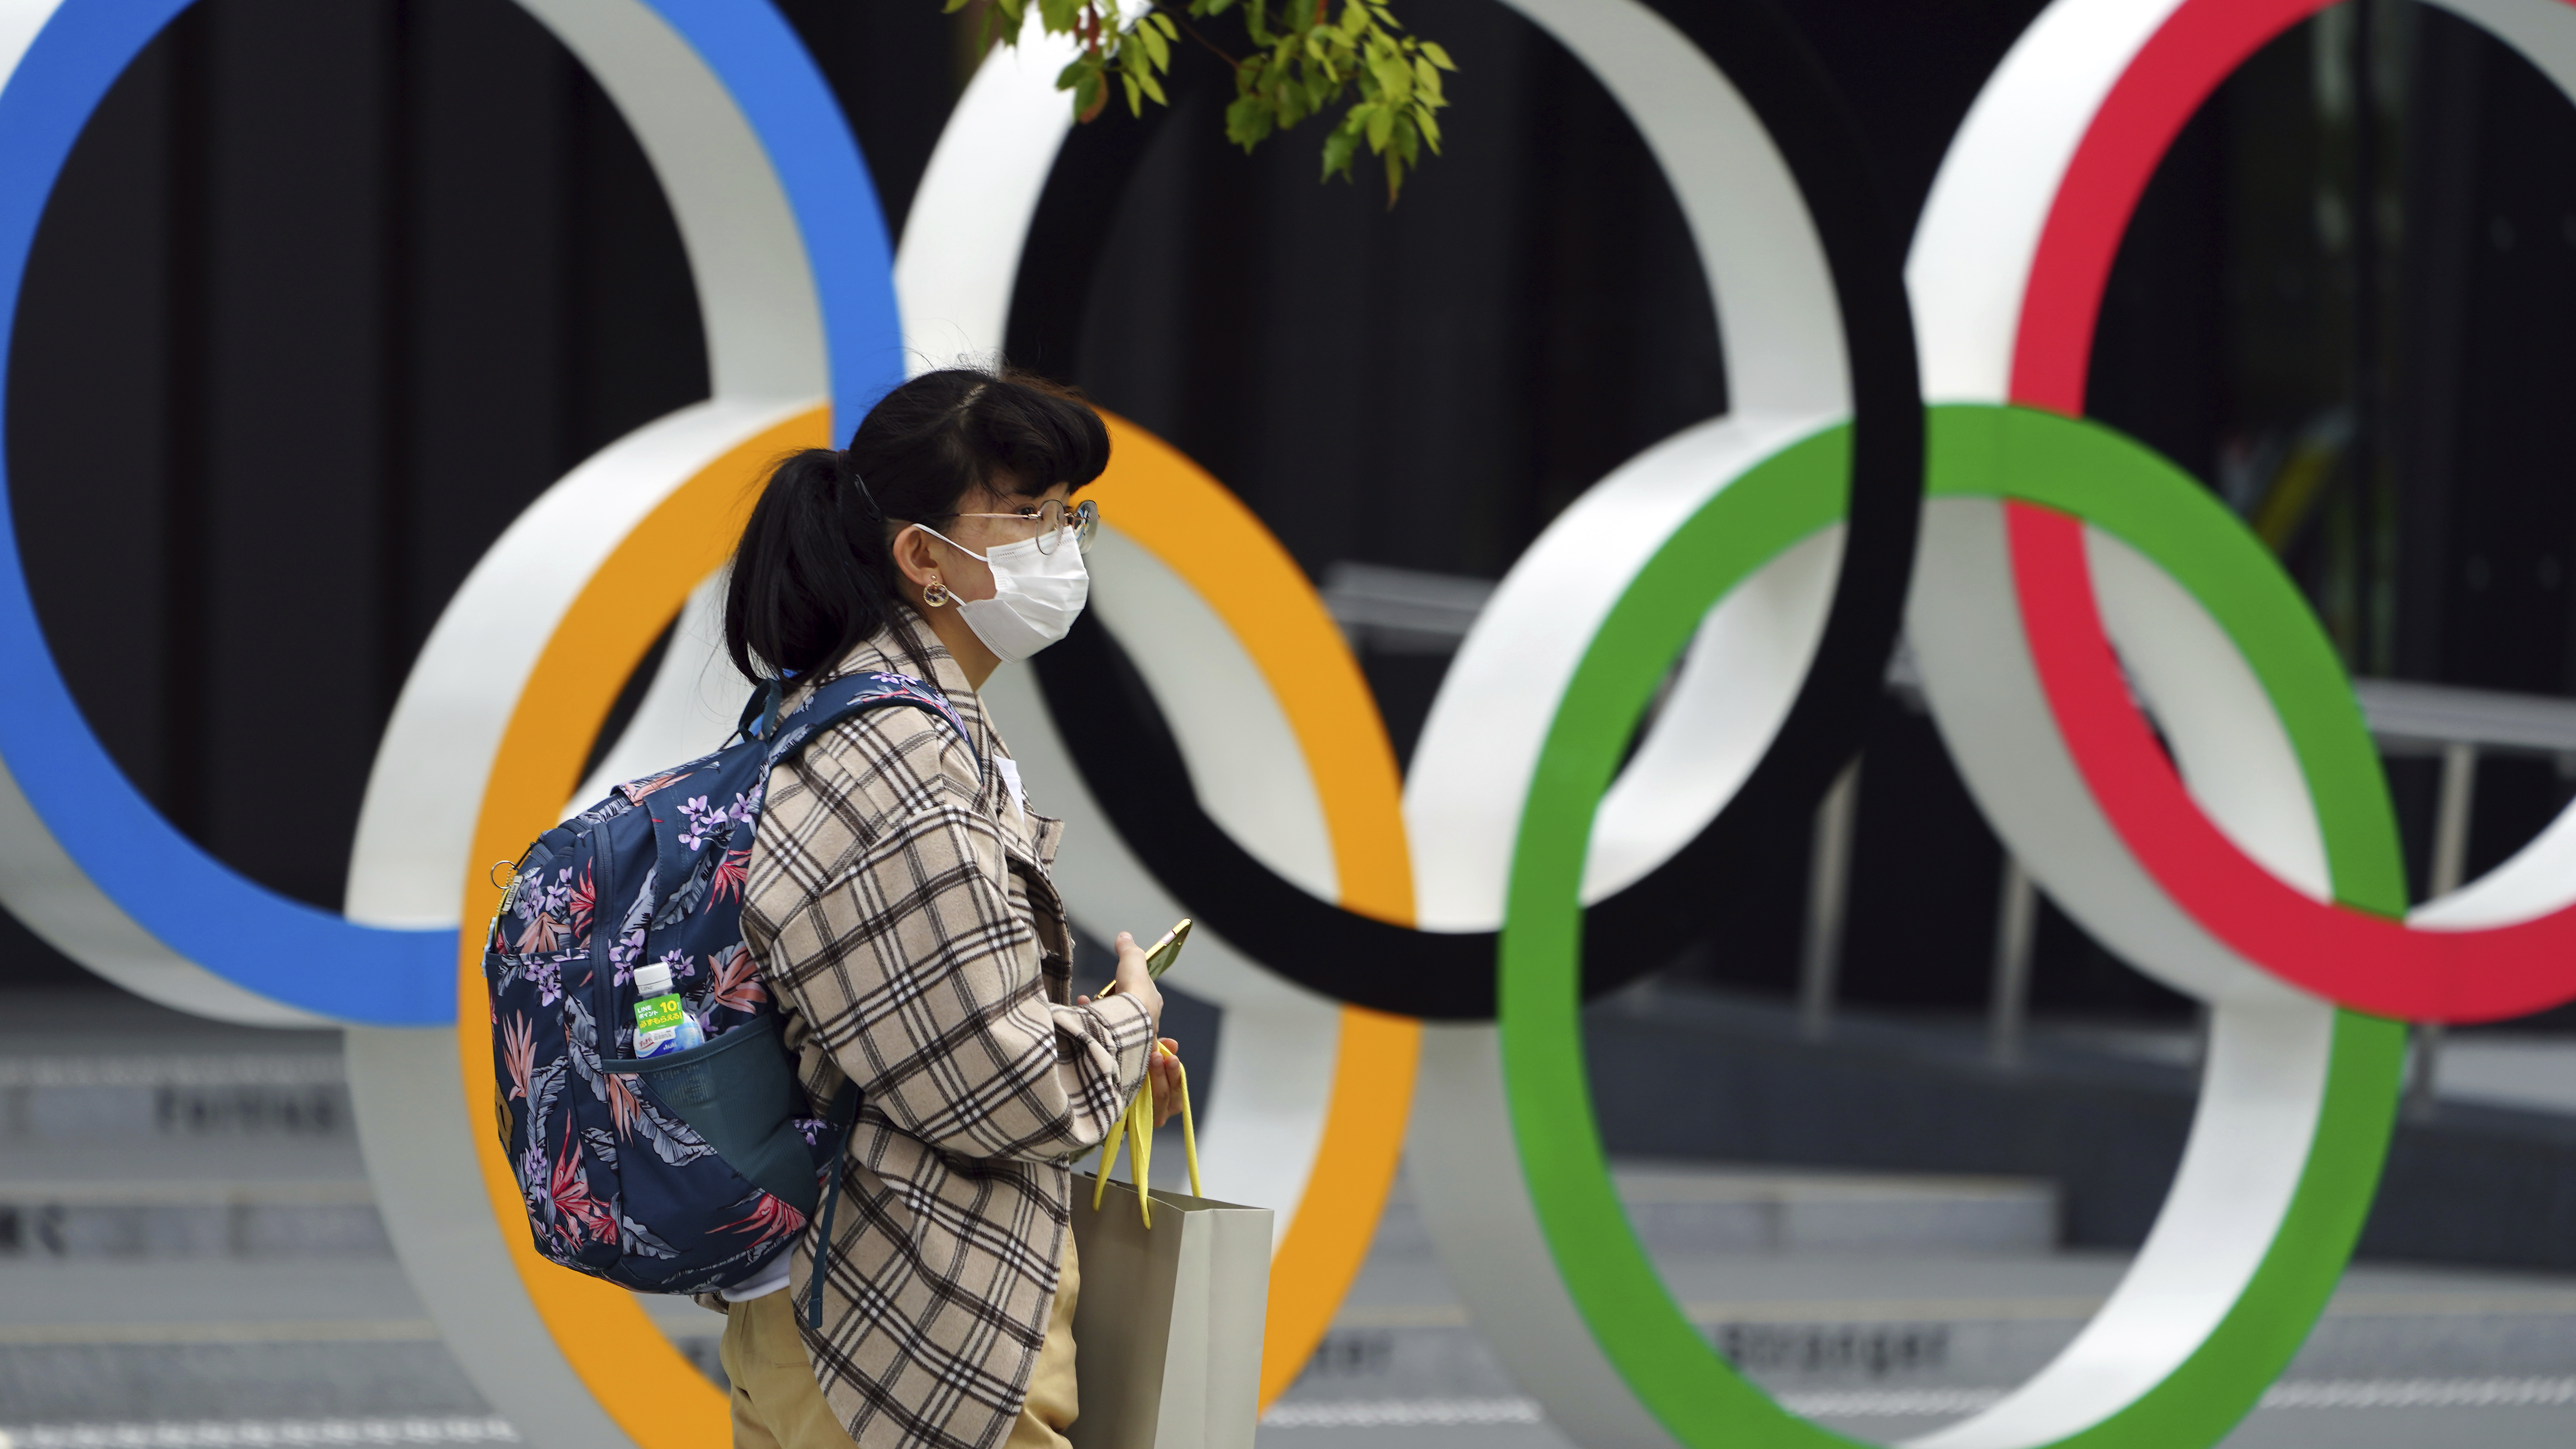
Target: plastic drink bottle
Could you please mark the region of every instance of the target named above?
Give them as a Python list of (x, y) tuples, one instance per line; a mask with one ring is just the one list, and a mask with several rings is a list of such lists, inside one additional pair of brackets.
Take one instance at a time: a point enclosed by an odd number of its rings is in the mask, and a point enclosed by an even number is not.
[(703, 1033), (680, 997), (672, 992), (670, 967), (665, 963), (638, 965), (633, 976), (640, 996), (635, 1009), (636, 1024), (635, 1055), (639, 1058), (648, 1058), (685, 1050), (703, 1044)]

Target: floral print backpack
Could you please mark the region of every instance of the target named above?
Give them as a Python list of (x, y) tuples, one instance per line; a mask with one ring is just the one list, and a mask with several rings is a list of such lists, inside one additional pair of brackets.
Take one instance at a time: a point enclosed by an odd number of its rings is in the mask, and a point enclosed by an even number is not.
[[(832, 725), (870, 708), (898, 705), (932, 710), (967, 739), (963, 725), (936, 687), (900, 674), (860, 673), (826, 681), (796, 708), (779, 715), (776, 681), (752, 700), (738, 741), (713, 754), (627, 785), (539, 838), (521, 859), (491, 927), (483, 960), (494, 1034), (496, 1126), (518, 1179), (538, 1251), (553, 1262), (636, 1291), (695, 1294), (744, 1283), (787, 1249), (816, 1210), (822, 1182), (858, 1105), (853, 1088), (821, 1119), (809, 1118), (774, 1008), (740, 932), (742, 893), (771, 769)], [(633, 1056), (637, 964), (661, 962), (705, 1038), (703, 1046), (642, 1060)]]

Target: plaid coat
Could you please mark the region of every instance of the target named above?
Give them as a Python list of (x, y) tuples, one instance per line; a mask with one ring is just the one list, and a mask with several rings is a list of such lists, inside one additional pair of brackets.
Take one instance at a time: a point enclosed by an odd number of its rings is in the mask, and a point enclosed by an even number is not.
[[(859, 1084), (861, 1109), (844, 1156), (819, 1328), (802, 1332), (825, 1399), (863, 1449), (994, 1449), (1020, 1411), (1043, 1339), (1069, 1224), (1070, 1158), (1100, 1143), (1142, 1081), (1152, 1034), (1144, 1008), (1122, 997), (1073, 1006), (1070, 933), (1049, 873), (1061, 822), (1028, 814), (996, 762), (1008, 757), (956, 661), (909, 615), (846, 659), (842, 668), (902, 672), (938, 685), (966, 724), (969, 740), (924, 709), (877, 709), (839, 725), (773, 774), (749, 869), (742, 926), (780, 1006), (785, 1037), (817, 1117), (849, 1078)], [(816, 1228), (810, 1225), (793, 1253), (791, 1286), (801, 1325), (810, 1289)]]

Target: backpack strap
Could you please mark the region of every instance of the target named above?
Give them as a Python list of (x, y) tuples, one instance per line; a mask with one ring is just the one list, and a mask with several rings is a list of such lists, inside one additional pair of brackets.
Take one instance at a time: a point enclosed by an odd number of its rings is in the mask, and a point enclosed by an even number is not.
[(828, 1110), (830, 1152), (822, 1155), (826, 1179), (823, 1186), (807, 1301), (802, 1315), (808, 1328), (820, 1333), (824, 1287), (833, 1244), (832, 1227), (841, 1185), (844, 1152), (849, 1134), (854, 1130), (859, 1108), (859, 1093), (855, 1082), (847, 1079)]
[[(656, 929), (698, 907), (709, 888), (719, 856), (750, 849), (763, 812), (762, 788), (772, 769), (812, 743), (824, 729), (873, 708), (902, 705), (935, 712), (975, 754), (963, 722), (936, 687), (897, 673), (866, 673), (827, 680), (794, 708), (777, 713), (782, 681), (769, 680), (754, 695), (743, 716), (746, 741), (700, 763), (718, 763), (721, 771), (692, 785), (717, 797), (739, 791), (733, 820), (687, 836), (668, 828), (661, 801), (655, 801), (655, 829), (651, 835), (656, 881), (649, 928)], [(673, 802), (687, 799), (689, 790), (674, 790)], [(722, 798), (713, 799), (718, 811), (728, 808)]]
[[(826, 729), (868, 710), (889, 705), (905, 705), (930, 711), (947, 722), (974, 759), (980, 784), (985, 766), (962, 719), (937, 687), (906, 675), (883, 672), (865, 672), (828, 679), (797, 707), (779, 715), (774, 697), (770, 696), (754, 737), (770, 739), (762, 775), (794, 756)], [(764, 691), (780, 691), (781, 681), (769, 681)]]
[(744, 740), (757, 740), (768, 736), (772, 730), (786, 693), (787, 681), (785, 677), (773, 677), (760, 681), (738, 717), (736, 734)]

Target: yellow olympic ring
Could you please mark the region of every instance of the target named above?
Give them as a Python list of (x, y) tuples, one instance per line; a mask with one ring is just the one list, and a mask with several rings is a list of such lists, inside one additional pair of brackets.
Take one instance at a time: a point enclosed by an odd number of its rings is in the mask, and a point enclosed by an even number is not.
[[(1401, 924), (1412, 920), (1412, 887), (1396, 762), (1373, 697), (1342, 635), (1302, 571), (1250, 509), (1171, 445), (1123, 418), (1107, 414), (1113, 440), (1111, 469), (1088, 491), (1101, 502), (1104, 523), (1144, 546), (1194, 588), (1241, 643), (1281, 704), (1318, 789), (1345, 906)], [(1401, 1154), (1421, 1033), (1416, 1022), (1344, 1005), (1324, 1128), (1304, 1194), (1274, 1253), (1260, 1395), (1265, 1405), (1287, 1387), (1320, 1341), (1368, 1250)]]

